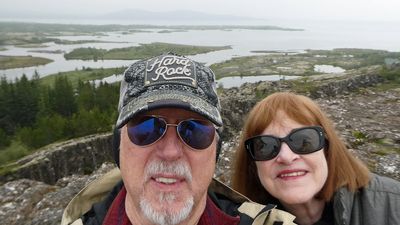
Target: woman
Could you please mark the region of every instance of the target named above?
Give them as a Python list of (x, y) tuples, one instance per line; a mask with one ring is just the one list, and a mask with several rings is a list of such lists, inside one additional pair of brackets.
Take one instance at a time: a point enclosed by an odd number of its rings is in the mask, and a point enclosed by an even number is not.
[(254, 201), (261, 203), (276, 203), (278, 207), (287, 211), (296, 216), (295, 222), (302, 225), (315, 224), (350, 225), (400, 224), (400, 182), (387, 178), (371, 174), (366, 166), (349, 152), (344, 143), (336, 132), (332, 123), (322, 111), (317, 104), (307, 97), (290, 93), (283, 92), (273, 94), (258, 103), (249, 113), (236, 154), (232, 184), (234, 188)]

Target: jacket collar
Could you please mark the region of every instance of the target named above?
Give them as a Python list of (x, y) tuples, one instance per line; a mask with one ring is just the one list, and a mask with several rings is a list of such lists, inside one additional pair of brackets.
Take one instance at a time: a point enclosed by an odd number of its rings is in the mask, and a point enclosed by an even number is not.
[[(99, 202), (105, 198), (116, 184), (122, 179), (119, 168), (115, 168), (110, 171), (101, 177), (95, 180), (90, 183), (79, 192), (69, 203), (63, 213), (61, 225), (66, 225), (70, 224), (81, 217), (84, 214), (90, 210), (93, 204)], [(213, 178), (208, 190), (215, 193), (223, 195), (227, 197), (231, 200), (237, 203), (242, 203), (250, 200), (246, 197), (214, 178)]]

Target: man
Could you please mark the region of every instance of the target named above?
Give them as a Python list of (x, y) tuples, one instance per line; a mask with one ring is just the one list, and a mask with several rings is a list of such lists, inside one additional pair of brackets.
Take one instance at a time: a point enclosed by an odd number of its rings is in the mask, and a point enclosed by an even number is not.
[[(114, 153), (119, 170), (114, 170), (98, 181), (88, 186), (75, 197), (64, 212), (62, 224), (119, 225), (142, 224), (174, 225), (181, 224), (251, 224), (257, 214), (276, 221), (293, 221), (293, 217), (277, 210), (254, 203), (243, 203), (248, 200), (217, 181), (212, 179), (219, 151), (220, 133), (222, 126), (222, 121), (220, 113), (220, 105), (216, 92), (215, 76), (209, 68), (182, 56), (168, 53), (147, 60), (134, 63), (125, 71), (121, 86), (119, 106), (119, 116), (116, 124)], [(122, 177), (122, 182), (118, 182)]]

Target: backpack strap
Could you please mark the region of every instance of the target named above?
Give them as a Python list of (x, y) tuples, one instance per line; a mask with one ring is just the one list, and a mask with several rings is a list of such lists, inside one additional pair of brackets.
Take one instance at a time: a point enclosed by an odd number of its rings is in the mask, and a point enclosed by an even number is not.
[(238, 211), (247, 215), (254, 219), (252, 225), (294, 225), (295, 216), (289, 213), (275, 208), (277, 206), (271, 205), (266, 205), (268, 206), (263, 205), (253, 202), (244, 202), (238, 209)]

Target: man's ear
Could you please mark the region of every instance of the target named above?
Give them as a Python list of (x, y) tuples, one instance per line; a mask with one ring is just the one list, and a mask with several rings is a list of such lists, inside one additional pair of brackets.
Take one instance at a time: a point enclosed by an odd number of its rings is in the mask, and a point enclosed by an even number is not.
[(221, 135), (222, 129), (218, 129), (216, 134), (217, 136), (218, 141), (217, 139), (216, 154), (216, 161), (218, 164), (219, 158), (219, 156), (221, 152), (222, 144), (222, 140)]
[(115, 162), (118, 167), (120, 166), (119, 163), (120, 144), (121, 133), (121, 129), (114, 128), (113, 132), (112, 143), (112, 154)]

